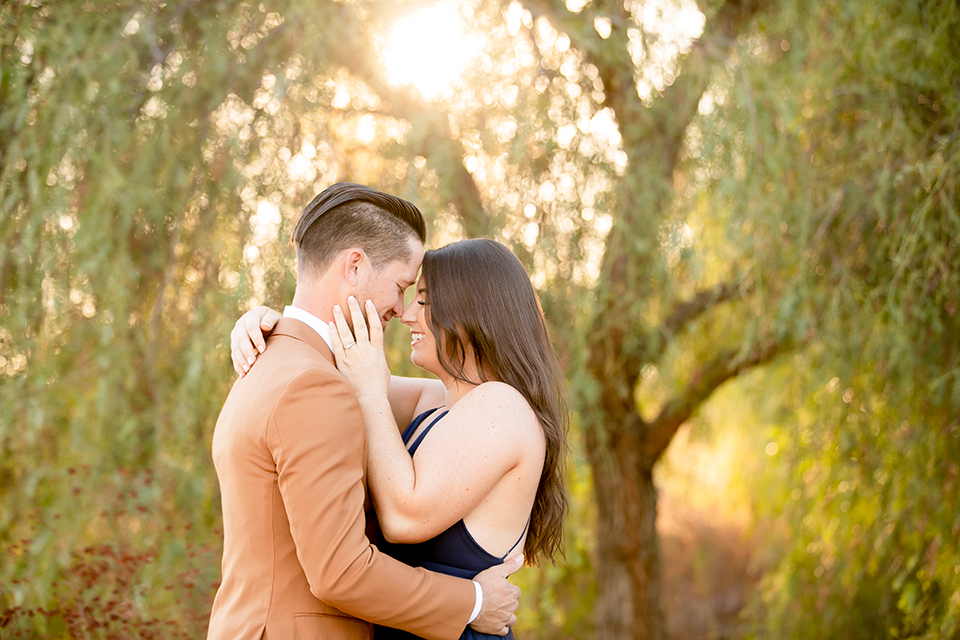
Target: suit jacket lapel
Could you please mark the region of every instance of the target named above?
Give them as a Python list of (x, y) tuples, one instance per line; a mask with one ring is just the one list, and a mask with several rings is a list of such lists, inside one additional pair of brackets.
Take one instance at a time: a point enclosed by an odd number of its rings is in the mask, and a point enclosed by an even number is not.
[(281, 317), (274, 329), (272, 335), (284, 335), (298, 340), (305, 343), (314, 349), (335, 366), (335, 361), (334, 356), (330, 348), (320, 335), (316, 331), (306, 324), (293, 318)]

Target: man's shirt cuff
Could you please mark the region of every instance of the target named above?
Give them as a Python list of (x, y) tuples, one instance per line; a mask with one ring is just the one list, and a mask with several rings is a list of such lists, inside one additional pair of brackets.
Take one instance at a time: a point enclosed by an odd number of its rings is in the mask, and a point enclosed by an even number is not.
[(477, 617), (480, 611), (482, 606), (483, 596), (482, 589), (479, 583), (473, 582), (476, 592), (476, 601), (475, 606), (471, 615), (468, 622), (468, 625), (474, 621)]

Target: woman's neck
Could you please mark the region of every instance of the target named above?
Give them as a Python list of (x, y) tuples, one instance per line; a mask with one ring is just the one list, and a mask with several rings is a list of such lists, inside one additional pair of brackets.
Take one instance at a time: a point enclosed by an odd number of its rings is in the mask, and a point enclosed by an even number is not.
[(446, 408), (449, 409), (464, 396), (481, 384), (486, 381), (491, 381), (497, 379), (489, 373), (481, 376), (473, 358), (469, 358), (465, 364), (462, 371), (462, 379), (457, 379), (444, 370), (439, 377), (445, 388), (445, 392)]
[(445, 405), (448, 410), (465, 395), (480, 384), (479, 381), (475, 384), (462, 381), (450, 377), (443, 382), (446, 390), (445, 395)]

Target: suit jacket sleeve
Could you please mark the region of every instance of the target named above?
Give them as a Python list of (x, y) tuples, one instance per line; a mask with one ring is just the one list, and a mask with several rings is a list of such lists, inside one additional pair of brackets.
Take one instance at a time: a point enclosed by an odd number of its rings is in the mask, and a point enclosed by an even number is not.
[(444, 640), (460, 637), (475, 604), (475, 589), (470, 581), (407, 566), (379, 552), (365, 536), (364, 496), (365, 434), (361, 409), (350, 387), (337, 371), (317, 368), (305, 370), (291, 381), (279, 398), (268, 427), (267, 442), (277, 466), (279, 486), (299, 559), (315, 597), (349, 614), (368, 621), (405, 630), (431, 640)]

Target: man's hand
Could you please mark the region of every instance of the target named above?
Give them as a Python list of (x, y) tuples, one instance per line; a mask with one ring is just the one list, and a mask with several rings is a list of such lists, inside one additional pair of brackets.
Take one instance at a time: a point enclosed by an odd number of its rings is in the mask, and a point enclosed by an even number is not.
[(261, 306), (246, 312), (236, 323), (230, 335), (231, 339), (231, 355), (234, 367), (238, 375), (242, 377), (254, 363), (258, 354), (263, 352), (265, 348), (264, 332), (269, 333), (279, 320), (280, 315), (271, 309)]
[(478, 574), (473, 580), (481, 585), (483, 596), (482, 608), (470, 626), (480, 633), (502, 636), (507, 634), (517, 620), (515, 614), (518, 607), (521, 590), (506, 578), (521, 568), (523, 564), (523, 555), (517, 555), (508, 559), (502, 564), (494, 566)]

